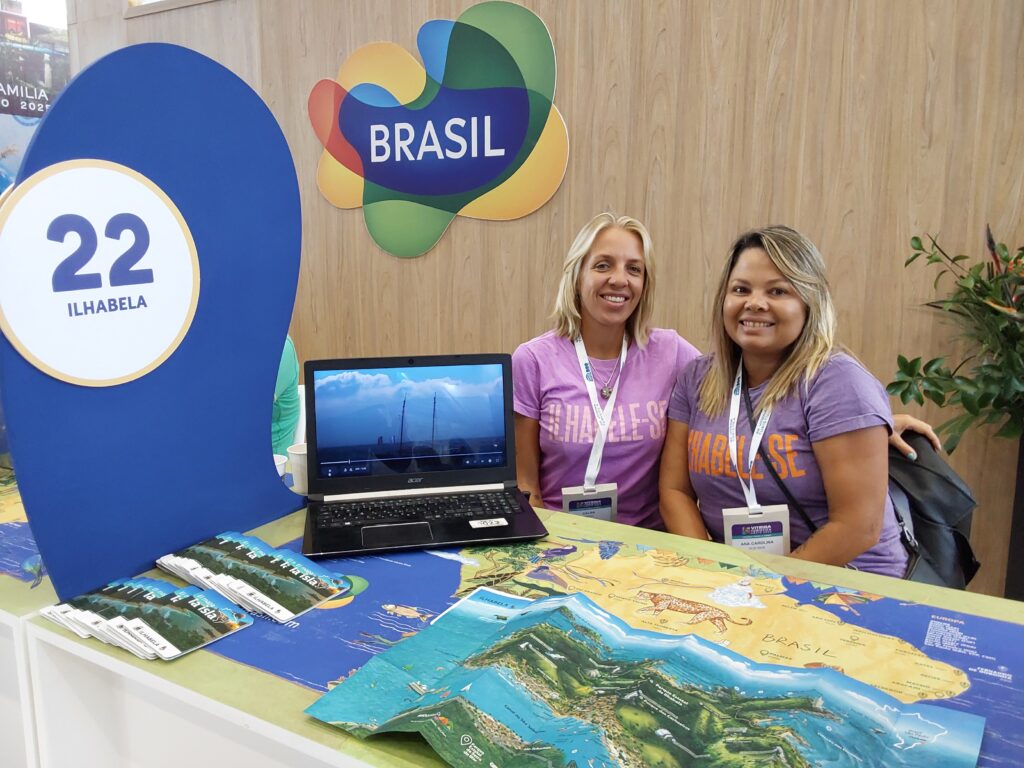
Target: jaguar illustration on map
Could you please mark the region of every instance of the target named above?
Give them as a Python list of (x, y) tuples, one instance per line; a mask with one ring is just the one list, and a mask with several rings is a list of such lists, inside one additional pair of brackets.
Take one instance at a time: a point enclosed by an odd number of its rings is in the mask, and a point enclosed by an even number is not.
[(307, 710), (311, 715), (361, 736), (388, 731), (420, 732), (444, 760), (456, 766), (471, 761), (501, 766), (720, 766), (724, 768), (769, 765), (809, 768), (816, 765), (859, 766), (869, 754), (874, 764), (957, 768), (976, 765), (985, 719), (924, 704), (908, 704), (828, 668), (798, 670), (751, 661), (694, 635), (679, 636), (634, 629), (583, 595), (553, 596), (534, 601), (484, 589), (473, 593), (416, 636), (378, 656)]

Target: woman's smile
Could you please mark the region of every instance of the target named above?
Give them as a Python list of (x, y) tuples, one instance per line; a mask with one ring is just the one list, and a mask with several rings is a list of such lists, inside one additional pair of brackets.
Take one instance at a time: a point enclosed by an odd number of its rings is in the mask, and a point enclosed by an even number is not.
[(800, 337), (807, 315), (807, 309), (792, 285), (781, 273), (765, 252), (759, 248), (748, 248), (739, 255), (729, 277), (728, 289), (723, 307), (723, 320), (727, 334), (742, 349), (745, 359), (781, 362), (786, 351)]

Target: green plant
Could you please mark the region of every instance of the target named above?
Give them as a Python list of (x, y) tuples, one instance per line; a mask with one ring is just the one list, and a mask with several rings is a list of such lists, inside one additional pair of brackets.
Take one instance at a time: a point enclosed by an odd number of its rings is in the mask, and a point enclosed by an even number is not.
[(925, 397), (941, 406), (959, 406), (964, 412), (938, 426), (946, 451), (953, 452), (966, 429), (974, 425), (1002, 422), (995, 436), (1018, 439), (1024, 432), (1024, 246), (1012, 256), (1005, 244), (994, 242), (991, 230), (986, 228), (987, 258), (974, 263), (965, 255), (950, 256), (930, 234), (927, 248), (918, 236), (911, 239), (912, 254), (905, 261), (905, 268), (924, 255), (928, 264), (940, 268), (933, 285), (936, 289), (947, 274), (954, 282), (946, 297), (927, 302), (925, 306), (950, 315), (958, 324), (967, 343), (966, 356), (950, 369), (945, 356), (923, 362), (921, 357), (910, 359), (898, 355), (896, 379), (887, 386), (887, 391), (906, 404), (912, 400), (922, 405)]

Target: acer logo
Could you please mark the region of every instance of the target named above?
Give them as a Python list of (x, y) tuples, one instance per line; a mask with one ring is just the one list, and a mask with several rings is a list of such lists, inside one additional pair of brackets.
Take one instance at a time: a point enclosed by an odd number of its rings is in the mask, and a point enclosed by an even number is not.
[(418, 477), (414, 478), (409, 478), (407, 482), (411, 484), (417, 483), (421, 482), (423, 478), (421, 477)]

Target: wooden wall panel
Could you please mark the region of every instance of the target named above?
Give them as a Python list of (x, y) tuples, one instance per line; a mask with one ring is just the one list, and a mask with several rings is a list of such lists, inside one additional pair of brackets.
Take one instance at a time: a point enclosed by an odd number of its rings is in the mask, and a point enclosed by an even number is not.
[[(559, 74), (555, 101), (569, 125), (570, 159), (565, 181), (542, 210), (515, 222), (485, 222), (458, 218), (436, 248), (419, 259), (399, 260), (381, 252), (367, 235), (360, 212), (336, 210), (318, 194), (314, 175), (321, 149), (306, 118), (306, 98), (315, 81), (335, 75), (344, 58), (364, 43), (388, 39), (415, 52), (415, 33), (428, 18), (455, 18), (470, 2), (386, 0), (226, 0), (125, 21), (110, 0), (91, 6), (101, 12), (85, 16), (82, 0), (69, 0), (78, 6), (71, 39), (82, 49), (82, 63), (126, 41), (165, 40), (190, 45), (232, 67), (261, 93), (277, 116), (294, 154), (304, 207), (304, 259), (291, 331), (301, 357), (510, 350), (546, 327), (563, 255), (575, 232), (593, 213), (608, 208), (636, 215), (649, 225), (655, 241), (659, 282), (656, 321), (706, 347), (710, 294), (728, 245), (742, 229), (764, 223), (787, 223), (807, 233), (826, 255), (839, 310), (842, 338), (884, 382), (891, 378), (897, 353), (934, 356), (954, 350), (956, 330), (919, 306), (933, 295), (929, 271), (902, 267), (911, 234), (934, 232), (950, 250), (980, 254), (985, 222), (1011, 246), (1024, 242), (1024, 49), (1024, 5), (1016, 0), (861, 0), (748, 2), (744, 0), (526, 0), (546, 22), (555, 42)], [(980, 496), (974, 536), (984, 567), (973, 588), (995, 594), (1002, 592), (1017, 446), (982, 433), (968, 437), (952, 461)], [(936, 424), (948, 414), (928, 408), (923, 413)]]
[(127, 44), (126, 39), (127, 29), (123, 21), (123, 0), (67, 0), (68, 31), (71, 63), (71, 72), (77, 72), (102, 55)]
[(191, 6), (124, 19), (127, 0), (67, 0), (72, 67), (75, 73), (111, 50), (135, 43), (157, 41), (187, 46), (224, 64), (255, 89), (259, 90), (259, 64), (258, 5), (247, 0), (220, 0), (201, 6)]

